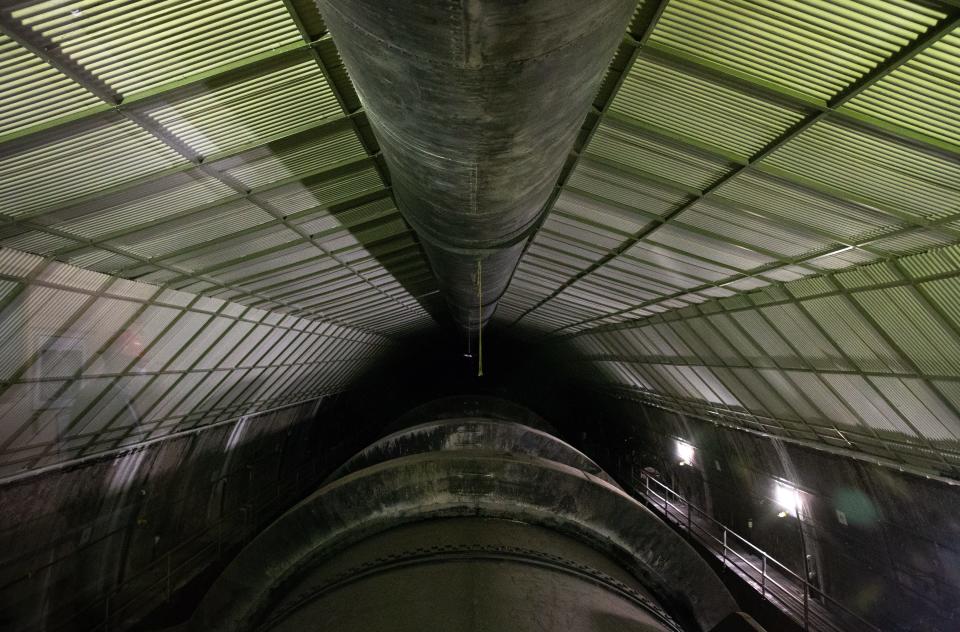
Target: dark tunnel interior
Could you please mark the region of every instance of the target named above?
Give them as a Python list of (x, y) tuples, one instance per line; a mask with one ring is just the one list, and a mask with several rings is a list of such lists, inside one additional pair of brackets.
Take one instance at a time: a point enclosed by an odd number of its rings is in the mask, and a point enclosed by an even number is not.
[(694, 632), (956, 632), (960, 625), (960, 0), (0, 0), (0, 630), (20, 632), (195, 632), (200, 630)]
[[(5, 625), (52, 627), (54, 621), (68, 621), (69, 629), (97, 629), (108, 615), (116, 625), (148, 630), (182, 629), (228, 562), (266, 526), (319, 487), (322, 481), (362, 448), (378, 438), (421, 420), (480, 416), (546, 426), (559, 437), (583, 450), (620, 484), (653, 506), (669, 498), (676, 532), (684, 534), (687, 502), (730, 529), (728, 561), (717, 558), (715, 548), (691, 538), (691, 542), (749, 614), (768, 630), (803, 629), (777, 607), (764, 601), (732, 565), (746, 566), (752, 544), (828, 595), (848, 595), (853, 612), (901, 623), (904, 629), (947, 629), (955, 603), (952, 537), (956, 528), (952, 486), (881, 465), (645, 405), (627, 394), (610, 394), (564, 369), (575, 361), (491, 330), (484, 352), (484, 375), (478, 378), (476, 357), (469, 358), (454, 333), (411, 340), (357, 379), (355, 389), (309, 406), (294, 406), (232, 424), (204, 426), (194, 432), (13, 481), (2, 487), (3, 514), (6, 558)], [(646, 475), (680, 495), (642, 496)], [(859, 625), (854, 616), (834, 610), (829, 616)], [(770, 562), (770, 582), (787, 583)], [(111, 603), (95, 597), (109, 581)], [(823, 608), (823, 599), (814, 592), (810, 605)], [(783, 501), (786, 483), (794, 495)]]

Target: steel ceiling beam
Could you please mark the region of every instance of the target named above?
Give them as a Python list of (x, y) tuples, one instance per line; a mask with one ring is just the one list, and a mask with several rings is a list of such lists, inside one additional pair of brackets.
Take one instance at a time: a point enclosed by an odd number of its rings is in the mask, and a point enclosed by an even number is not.
[[(395, 207), (396, 203), (393, 192), (389, 170), (375, 138), (372, 133), (366, 132), (360, 127), (354, 113), (362, 111), (362, 105), (357, 108), (350, 108), (345, 96), (349, 93), (359, 102), (353, 87), (348, 83), (342, 86), (330, 71), (311, 39), (303, 17), (291, 0), (282, 0), (296, 26), (304, 42), (309, 46), (311, 55), (324, 76), (342, 111), (347, 114), (355, 134), (367, 153), (373, 160), (381, 180), (389, 191)], [(411, 227), (404, 216), (403, 221), (416, 242), (422, 258), (426, 266), (433, 273), (432, 266), (421, 245), (419, 237)], [(434, 314), (433, 306), (417, 300), (423, 309), (435, 320), (439, 316)], [(327, 33), (323, 39), (328, 39), (335, 50), (337, 45)]]
[[(785, 91), (778, 86), (763, 84), (750, 78), (731, 73), (718, 64), (709, 63), (663, 45), (648, 44), (641, 49), (640, 56), (666, 65), (675, 70), (681, 71), (767, 101), (774, 102), (809, 113), (825, 112), (831, 118), (874, 134), (896, 140), (949, 159), (957, 159), (960, 155), (960, 147), (876, 118), (868, 115), (842, 109), (842, 105), (832, 105)], [(921, 49), (916, 51), (911, 59), (937, 42), (950, 32), (949, 29), (926, 43)], [(875, 84), (895, 69), (891, 69), (877, 78), (871, 85)], [(867, 86), (859, 90), (858, 94), (866, 90)]]
[[(704, 190), (663, 217), (663, 224), (668, 222), (703, 198), (716, 191), (721, 185), (740, 174), (754, 168), (756, 164), (782, 147), (840, 107), (909, 61), (944, 37), (960, 24), (960, 11), (954, 11), (929, 29), (922, 35), (831, 98), (824, 109), (812, 112), (785, 131), (745, 161), (735, 165), (732, 169), (709, 185)], [(658, 223), (643, 229), (637, 233), (626, 243), (587, 269), (574, 276), (545, 298), (526, 310), (508, 326), (515, 326), (525, 317), (558, 295), (567, 288), (625, 252), (628, 248), (642, 240), (662, 224)], [(554, 332), (631, 311), (638, 306), (599, 317), (576, 322), (556, 330)], [(634, 41), (636, 56), (655, 26), (655, 22), (642, 37)], [(612, 95), (607, 107), (616, 96), (618, 89)]]
[(77, 112), (0, 135), (0, 156), (43, 142), (52, 137), (58, 138), (75, 130), (94, 126), (125, 110), (143, 109), (155, 104), (177, 100), (203, 92), (207, 83), (242, 81), (310, 58), (309, 50), (322, 42), (317, 41), (308, 46), (301, 44), (283, 46), (239, 61), (124, 97), (98, 81), (88, 72), (70, 60), (49, 52), (38, 38), (14, 21), (0, 14), (0, 31), (71, 79), (89, 90), (84, 82), (94, 85), (100, 85), (99, 92), (94, 92), (104, 103)]
[[(635, 46), (631, 51), (624, 67), (614, 79), (606, 98), (599, 106), (595, 101), (592, 112), (586, 117), (588, 121), (592, 120), (586, 135), (575, 144), (568, 156), (563, 170), (551, 196), (545, 204), (545, 209), (527, 238), (521, 254), (509, 277), (502, 295), (498, 298), (498, 302), (509, 290), (517, 271), (526, 258), (527, 254), (537, 235), (556, 205), (556, 201), (597, 131), (631, 69), (637, 57), (640, 46)], [(634, 34), (628, 32), (617, 53), (615, 59), (625, 47), (631, 47), (634, 41), (645, 44), (651, 35), (670, 0), (657, 0), (643, 6), (641, 14), (633, 19), (641, 25), (641, 31)], [(512, 321), (509, 326), (516, 325), (526, 313)], [(612, 68), (604, 82), (610, 81)]]
[[(286, 228), (326, 255), (331, 257), (363, 281), (375, 292), (382, 294), (403, 311), (408, 311), (409, 307), (383, 292), (382, 288), (370, 282), (331, 253), (319, 243), (287, 220), (284, 215), (235, 179), (205, 163), (203, 156), (193, 150), (160, 125), (138, 110), (114, 108), (118, 114), (152, 135), (207, 175), (217, 180), (272, 216)], [(0, 22), (6, 35), (35, 54), (40, 54), (45, 61), (112, 107), (122, 103), (122, 97), (64, 55), (51, 43), (37, 35), (29, 32), (7, 15), (1, 14)], [(315, 49), (311, 46), (310, 50), (316, 55)], [(159, 265), (153, 260), (151, 265)]]

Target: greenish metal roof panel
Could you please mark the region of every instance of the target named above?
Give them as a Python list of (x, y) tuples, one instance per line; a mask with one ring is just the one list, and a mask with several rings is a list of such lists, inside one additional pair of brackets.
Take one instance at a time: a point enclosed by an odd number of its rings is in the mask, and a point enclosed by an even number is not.
[(183, 165), (186, 160), (145, 130), (126, 120), (118, 120), (0, 158), (0, 182), (4, 183), (0, 195), (0, 213), (22, 218), (55, 207), (77, 202), (82, 198), (120, 185), (133, 183), (139, 178)]
[(856, 2), (852, 0), (737, 0), (721, 3), (704, 0), (671, 0), (651, 37), (652, 42), (748, 75), (758, 81), (805, 94), (824, 102), (913, 40), (944, 16), (943, 12), (911, 2), (891, 1)]
[(60, 73), (46, 62), (4, 35), (0, 33), (0, 76), (4, 77), (0, 88), (0, 138), (7, 134), (59, 117), (69, 115), (100, 104), (100, 100), (81, 86)]
[(175, 102), (149, 107), (146, 111), (149, 116), (201, 156), (208, 157), (226, 153), (251, 144), (263, 144), (281, 138), (299, 130), (342, 115), (339, 105), (324, 76), (313, 60), (286, 67), (228, 86), (221, 86), (204, 93), (189, 96)]
[(610, 106), (610, 110), (682, 137), (713, 146), (737, 155), (744, 159), (749, 158), (800, 120), (803, 112), (722, 85), (673, 68), (662, 62), (640, 56), (634, 63)]
[(31, 30), (51, 42), (67, 56), (118, 93), (126, 95), (227, 64), (239, 57), (246, 57), (300, 40), (299, 33), (281, 0), (194, 0), (187, 2), (176, 0), (72, 0), (68, 2), (44, 2), (13, 11), (12, 15)]
[(725, 161), (706, 157), (638, 132), (632, 132), (602, 122), (586, 150), (587, 155), (593, 156), (626, 166), (680, 185), (702, 190), (726, 173), (730, 167)]
[(903, 217), (933, 220), (960, 214), (960, 164), (935, 154), (843, 125), (827, 121), (816, 124), (763, 160), (759, 168), (774, 167), (796, 177), (830, 187), (838, 196), (858, 200), (885, 212)]
[(955, 30), (851, 100), (842, 109), (870, 116), (929, 136), (952, 145), (960, 151), (960, 65), (960, 30)]

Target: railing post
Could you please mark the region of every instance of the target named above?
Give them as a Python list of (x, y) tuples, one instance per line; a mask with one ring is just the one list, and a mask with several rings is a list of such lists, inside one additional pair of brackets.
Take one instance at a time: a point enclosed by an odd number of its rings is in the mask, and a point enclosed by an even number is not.
[(721, 525), (723, 536), (723, 551), (722, 562), (724, 567), (726, 567), (727, 542), (727, 529)]
[(688, 537), (692, 537), (692, 531), (691, 527), (692, 523), (692, 506), (690, 500), (686, 498), (687, 512), (687, 525)]
[(807, 632), (809, 629), (808, 625), (809, 605), (809, 583), (806, 581), (803, 582), (804, 592), (804, 617), (803, 615), (804, 631)]
[(664, 503), (664, 510), (665, 518), (669, 520), (669, 509), (667, 493), (667, 489), (664, 485), (663, 497)]
[(765, 599), (765, 583), (767, 563), (767, 557), (765, 554), (761, 557), (762, 561), (762, 566), (761, 589), (761, 593), (763, 598)]

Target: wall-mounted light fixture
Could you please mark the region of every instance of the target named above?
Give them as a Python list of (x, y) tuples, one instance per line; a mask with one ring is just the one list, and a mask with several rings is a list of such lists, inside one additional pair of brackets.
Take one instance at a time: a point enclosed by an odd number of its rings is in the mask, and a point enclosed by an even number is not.
[(676, 453), (679, 460), (679, 465), (684, 466), (693, 464), (694, 454), (694, 448), (691, 444), (677, 439), (676, 444)]
[(782, 518), (789, 516), (797, 517), (799, 514), (801, 499), (799, 491), (793, 486), (785, 482), (779, 481), (775, 481), (774, 500), (779, 510), (778, 516)]

